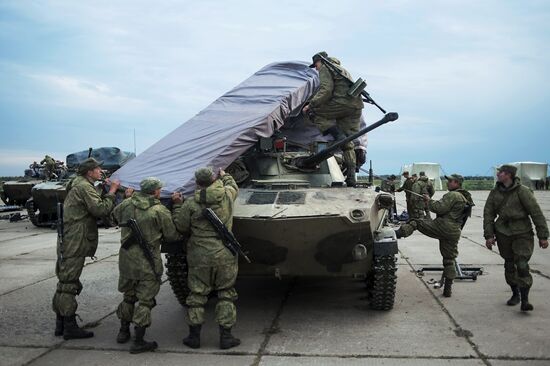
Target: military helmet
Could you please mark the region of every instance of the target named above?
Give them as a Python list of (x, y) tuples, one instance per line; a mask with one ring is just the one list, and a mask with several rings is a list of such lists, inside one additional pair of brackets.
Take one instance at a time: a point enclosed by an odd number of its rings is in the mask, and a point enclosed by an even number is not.
[(426, 175), (424, 171), (420, 171), (419, 174), (419, 176), (425, 176)]
[(463, 176), (455, 173), (445, 177), (448, 181), (450, 180), (454, 180), (462, 184), (464, 180)]
[(515, 176), (517, 172), (517, 167), (507, 164), (505, 164), (496, 169), (500, 172), (505, 172), (509, 173), (513, 176)]
[(89, 171), (101, 166), (104, 163), (92, 158), (88, 158), (82, 162), (78, 167), (77, 174), (80, 175), (84, 175)]
[(312, 56), (312, 64), (308, 66), (311, 68), (314, 68), (316, 62), (322, 60), (322, 57), (327, 58), (328, 56), (328, 55), (325, 51), (321, 51)]
[(155, 177), (150, 177), (143, 179), (140, 183), (141, 193), (150, 194), (154, 193), (156, 189), (162, 188), (164, 184), (161, 180)]
[(403, 171), (402, 176), (409, 175), (409, 171)]
[(212, 182), (214, 175), (214, 173), (211, 167), (202, 167), (204, 168), (199, 168), (195, 173), (195, 178), (196, 184), (200, 186), (205, 187), (209, 186)]

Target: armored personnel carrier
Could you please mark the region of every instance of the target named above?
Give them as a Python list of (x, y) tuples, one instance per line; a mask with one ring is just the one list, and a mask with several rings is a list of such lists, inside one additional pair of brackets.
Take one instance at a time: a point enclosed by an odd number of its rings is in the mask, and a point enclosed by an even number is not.
[[(371, 189), (345, 187), (343, 170), (333, 155), (345, 144), (390, 121), (395, 121), (398, 117), (396, 113), (388, 113), (381, 120), (351, 136), (328, 146), (324, 143), (313, 144), (309, 150), (288, 140), (281, 131), (268, 138), (262, 138), (239, 159), (226, 170), (235, 177), (241, 188), (234, 209), (234, 220), (233, 231), (253, 263), (239, 262), (239, 275), (306, 276), (327, 276), (360, 277), (366, 280), (371, 308), (381, 310), (390, 310), (393, 306), (395, 297), (397, 240), (393, 230), (387, 226), (388, 214), (393, 204), (393, 196), (386, 193), (378, 193)], [(187, 295), (185, 254), (179, 246), (166, 247), (168, 279), (180, 303), (184, 304)]]
[[(103, 162), (102, 167), (105, 179), (136, 155), (131, 152), (125, 152), (116, 147), (103, 147), (95, 149), (82, 151), (70, 154), (66, 157), (66, 165), (68, 169), (68, 174), (64, 179), (46, 181), (34, 186), (31, 192), (32, 196), (25, 204), (30, 220), (35, 226), (44, 227), (55, 225), (57, 220), (57, 202), (63, 202), (67, 194), (66, 188), (68, 183), (75, 175), (80, 163), (90, 156), (98, 160)], [(102, 186), (98, 184), (97, 189), (101, 190)]]

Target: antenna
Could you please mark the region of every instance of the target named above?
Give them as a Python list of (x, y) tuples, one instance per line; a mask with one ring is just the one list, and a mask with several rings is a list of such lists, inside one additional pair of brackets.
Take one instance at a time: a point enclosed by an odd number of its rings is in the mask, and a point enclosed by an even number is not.
[(136, 131), (134, 127), (133, 132), (134, 148), (134, 154), (137, 155), (136, 150)]

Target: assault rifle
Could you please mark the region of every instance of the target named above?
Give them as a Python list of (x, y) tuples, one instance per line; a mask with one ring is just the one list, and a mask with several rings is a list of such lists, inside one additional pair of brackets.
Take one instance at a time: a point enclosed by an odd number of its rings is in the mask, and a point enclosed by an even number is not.
[(202, 213), (205, 218), (210, 222), (216, 231), (220, 236), (225, 247), (230, 251), (233, 256), (242, 255), (245, 260), (249, 263), (251, 263), (250, 259), (247, 256), (243, 251), (241, 246), (233, 234), (219, 218), (214, 212), (211, 208), (205, 208)]
[(373, 100), (369, 93), (365, 90), (364, 90), (367, 84), (362, 78), (357, 79), (357, 81), (354, 81), (342, 73), (342, 71), (333, 63), (328, 59), (321, 54), (317, 54), (323, 62), (330, 70), (346, 80), (350, 84), (350, 88), (348, 91), (348, 95), (355, 97), (360, 94), (363, 98), (363, 102), (371, 104), (377, 107), (382, 113), (386, 114), (387, 112)]
[(119, 224), (120, 227), (128, 227), (132, 231), (132, 235), (122, 244), (122, 248), (126, 250), (130, 248), (133, 244), (137, 243), (142, 251), (144, 256), (149, 264), (156, 278), (160, 281), (161, 277), (156, 271), (155, 263), (153, 254), (150, 249), (148, 244), (144, 237), (142, 232), (136, 220), (132, 218), (130, 218), (127, 223)]

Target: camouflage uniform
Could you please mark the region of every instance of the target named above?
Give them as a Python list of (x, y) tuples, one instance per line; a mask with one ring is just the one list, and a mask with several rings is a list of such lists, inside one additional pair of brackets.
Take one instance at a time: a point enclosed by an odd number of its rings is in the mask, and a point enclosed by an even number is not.
[(46, 155), (44, 159), (40, 162), (40, 164), (44, 164), (45, 166), (44, 172), (46, 180), (47, 180), (51, 179), (55, 171), (56, 163), (54, 159), (48, 155)]
[[(319, 75), (320, 85), (318, 90), (312, 98), (309, 103), (310, 108), (314, 115), (313, 122), (323, 134), (327, 134), (331, 133), (337, 139), (341, 139), (340, 135), (349, 136), (359, 131), (361, 114), (364, 107), (362, 99), (360, 95), (356, 97), (349, 96), (347, 93), (351, 86), (348, 81), (331, 70), (324, 63), (319, 70)], [(342, 148), (344, 162), (348, 170), (348, 177), (351, 178), (351, 174), (355, 175), (356, 165), (356, 159), (353, 142), (350, 142)], [(325, 53), (320, 53), (331, 61), (341, 72), (344, 75), (351, 79), (349, 72), (340, 66), (340, 61), (335, 58), (328, 58)], [(339, 133), (332, 133), (331, 129), (334, 125), (334, 120)], [(313, 58), (315, 62), (316, 54)]]
[(170, 211), (156, 198), (149, 193), (143, 193), (143, 188), (141, 193), (134, 193), (132, 197), (125, 200), (113, 210), (112, 217), (115, 223), (124, 224), (130, 219), (135, 219), (139, 226), (154, 258), (156, 276), (138, 243), (132, 238), (132, 232), (130, 228), (124, 226), (121, 231), (121, 244), (131, 239), (133, 243), (126, 249), (121, 247), (119, 253), (119, 280), (118, 289), (123, 295), (123, 300), (116, 309), (118, 318), (127, 322), (132, 322), (139, 327), (149, 327), (151, 323), (151, 310), (156, 304), (155, 298), (160, 288), (160, 277), (163, 272), (163, 267), (160, 250), (161, 240), (169, 241), (176, 241), (179, 237), (172, 220)]
[(182, 204), (174, 204), (173, 217), (177, 230), (182, 233), (191, 233), (187, 244), (188, 282), (190, 293), (186, 301), (188, 308), (188, 321), (191, 326), (200, 325), (204, 322), (204, 307), (211, 291), (216, 291), (218, 300), (215, 310), (216, 320), (223, 328), (230, 328), (236, 323), (236, 309), (234, 302), (237, 298), (237, 293), (234, 287), (238, 270), (237, 258), (232, 255), (219, 238), (218, 234), (209, 221), (202, 217), (202, 210), (207, 207), (211, 208), (225, 225), (231, 231), (233, 219), (233, 205), (238, 193), (238, 186), (230, 175), (226, 174), (206, 188), (196, 190), (193, 198), (188, 199)]
[(425, 235), (439, 240), (440, 252), (443, 258), (443, 276), (448, 279), (452, 280), (456, 277), (455, 260), (458, 255), (458, 250), (457, 246), (460, 238), (464, 216), (464, 212), (467, 204), (473, 205), (470, 193), (462, 188), (447, 192), (439, 201), (429, 200), (428, 208), (438, 216), (433, 220), (427, 218), (423, 219), (413, 219), (409, 223), (402, 225), (398, 232), (398, 236), (403, 237), (409, 237), (416, 229)]
[(534, 245), (534, 237), (531, 219), (535, 225), (538, 239), (547, 239), (549, 235), (547, 224), (544, 216), (532, 192), (528, 187), (521, 185), (520, 179), (516, 177), (511, 186), (507, 188), (501, 183), (497, 183), (488, 196), (484, 209), (484, 238), (490, 239), (496, 236), (496, 240), (500, 255), (505, 261), (504, 265), (506, 282), (512, 287), (525, 288), (529, 289), (532, 285), (532, 278), (528, 263), (533, 253)]
[[(427, 216), (426, 213), (427, 206), (422, 197), (420, 197), (412, 194), (410, 198), (412, 211), (409, 218), (424, 218)], [(422, 195), (427, 194), (429, 195), (428, 184), (429, 179), (425, 176), (420, 176), (417, 181), (414, 182), (411, 190), (415, 193)]]
[(411, 198), (412, 194), (408, 191), (412, 191), (412, 189), (414, 182), (412, 177), (407, 177), (402, 186), (396, 190), (396, 192), (400, 192), (405, 191), (405, 193), (407, 210), (409, 218), (413, 211), (413, 208)]
[[(62, 247), (59, 242), (57, 248), (58, 258), (55, 271), (58, 278), (57, 288), (52, 301), (53, 311), (57, 314), (56, 335), (62, 335), (66, 338), (78, 333), (77, 338), (92, 336), (94, 333), (76, 332), (68, 335), (67, 331), (71, 332), (77, 328), (74, 318), (78, 305), (75, 297), (81, 293), (82, 285), (79, 279), (83, 269), (85, 257), (94, 257), (98, 244), (97, 218), (108, 216), (113, 207), (115, 198), (114, 194), (108, 194), (102, 197), (97, 192), (92, 181), (83, 176), (90, 167), (99, 166), (98, 162), (93, 159), (88, 159), (80, 166), (79, 175), (70, 182), (67, 188), (68, 193), (64, 203), (64, 220), (63, 242)], [(65, 321), (65, 334), (62, 326)]]

